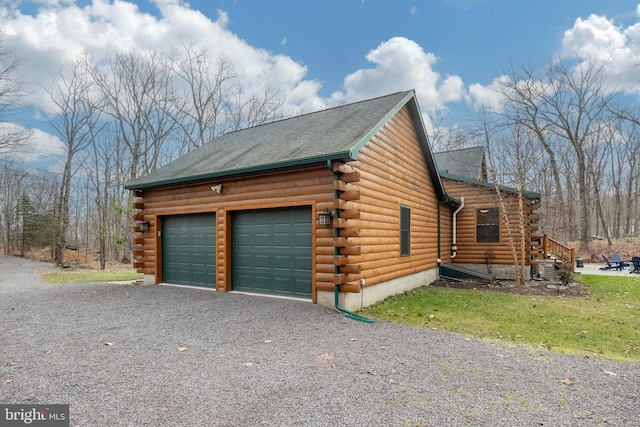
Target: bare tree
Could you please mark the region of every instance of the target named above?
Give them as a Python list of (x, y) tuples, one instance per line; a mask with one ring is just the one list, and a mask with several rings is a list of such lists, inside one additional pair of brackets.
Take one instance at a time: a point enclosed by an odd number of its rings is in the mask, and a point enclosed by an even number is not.
[(19, 105), (20, 96), (24, 95), (23, 83), (20, 77), (19, 68), (20, 63), (13, 50), (8, 47), (5, 40), (0, 37), (0, 125), (0, 154), (15, 150), (19, 148), (27, 141), (32, 133), (12, 121), (16, 109)]
[[(590, 207), (589, 167), (585, 150), (585, 145), (593, 134), (598, 132), (600, 123), (609, 120), (609, 107), (614, 101), (616, 96), (614, 92), (605, 92), (603, 85), (603, 66), (596, 58), (586, 61), (581, 61), (574, 67), (561, 60), (553, 62), (541, 74), (525, 69), (521, 72), (511, 71), (511, 81), (504, 82), (500, 89), (505, 98), (505, 116), (533, 131), (547, 153), (556, 184), (556, 195), (563, 206), (563, 188), (560, 177), (561, 173), (555, 156), (557, 151), (552, 142), (565, 144), (571, 147), (573, 160), (576, 170), (573, 178), (577, 184), (578, 200), (580, 208), (578, 224), (581, 247), (586, 248), (590, 239), (591, 214)], [(562, 227), (566, 228), (568, 221), (563, 219)]]
[(183, 50), (176, 53), (172, 59), (178, 80), (182, 82), (182, 96), (178, 100), (182, 102), (178, 107), (183, 114), (178, 121), (184, 134), (187, 152), (212, 140), (225, 131), (225, 108), (228, 103), (229, 94), (237, 76), (234, 68), (228, 57), (220, 56), (215, 64), (205, 47), (201, 49), (192, 44), (183, 46)]
[[(607, 216), (604, 212), (602, 191), (607, 178), (611, 178), (615, 179), (615, 174), (607, 176), (607, 165), (613, 164), (612, 157), (612, 152), (610, 144), (612, 136), (609, 127), (603, 123), (598, 132), (589, 136), (585, 142), (584, 147), (586, 161), (589, 166), (588, 171), (591, 184), (590, 187), (593, 188), (593, 199), (596, 216), (596, 222), (600, 226), (609, 246), (612, 245)], [(607, 143), (600, 143), (604, 141)]]
[(428, 120), (427, 124), (429, 135), (429, 141), (434, 152), (449, 151), (469, 147), (474, 144), (475, 140), (472, 131), (463, 129), (458, 127), (450, 128), (445, 125), (446, 119), (446, 113), (436, 113), (433, 115), (428, 116)]
[(0, 162), (0, 240), (3, 244), (5, 253), (10, 254), (18, 250), (23, 254), (26, 246), (35, 243), (46, 245), (51, 243), (54, 225), (53, 218), (53, 202), (58, 185), (55, 175), (51, 172), (30, 168), (20, 160), (6, 156)]
[(66, 148), (66, 156), (62, 176), (58, 204), (56, 208), (57, 217), (59, 222), (58, 237), (56, 244), (55, 257), (57, 265), (63, 266), (69, 226), (69, 203), (71, 195), (71, 181), (78, 168), (73, 166), (76, 155), (89, 146), (100, 118), (99, 105), (91, 99), (93, 82), (83, 59), (68, 64), (61, 71), (51, 89), (46, 89), (55, 108), (54, 113), (45, 113), (47, 119)]
[(5, 159), (0, 164), (0, 217), (2, 220), (2, 234), (5, 253), (10, 254), (16, 246), (15, 234), (16, 216), (15, 207), (17, 206), (22, 189), (26, 187), (24, 184), (28, 177), (28, 175), (22, 164), (13, 159)]
[(176, 119), (178, 115), (175, 89), (172, 83), (172, 73), (165, 57), (158, 50), (147, 53), (116, 53), (101, 67), (93, 67), (92, 76), (102, 95), (104, 102), (104, 112), (112, 117), (117, 133), (129, 151), (129, 163), (128, 179), (131, 181), (157, 168), (162, 157), (162, 150), (170, 141), (170, 137), (177, 127)]
[[(524, 188), (526, 177), (525, 161), (532, 147), (525, 127), (521, 126), (508, 127), (505, 134), (503, 124), (489, 122), (489, 114), (484, 114), (482, 119), (481, 132), (484, 138), (485, 147), (487, 154), (489, 178), (494, 187), (504, 222), (507, 240), (511, 252), (516, 282), (519, 287), (524, 287), (526, 278), (525, 271), (529, 233), (525, 213)], [(498, 174), (493, 147), (498, 140), (500, 148), (509, 146), (515, 161), (509, 171), (507, 164), (502, 164), (503, 173), (509, 173), (517, 188), (517, 206), (513, 208), (512, 203), (508, 203), (507, 198), (500, 186), (505, 181), (498, 178)], [(517, 214), (514, 219), (513, 213)]]
[(622, 173), (624, 181), (625, 207), (626, 214), (623, 228), (625, 235), (631, 235), (633, 229), (637, 234), (638, 224), (640, 218), (637, 214), (640, 200), (639, 184), (640, 178), (640, 156), (637, 155), (640, 150), (640, 113), (637, 109), (623, 108), (619, 108), (611, 111), (618, 120), (615, 121), (616, 133), (620, 139), (616, 152), (620, 158), (619, 164), (623, 166)]
[(634, 221), (634, 212), (636, 215), (636, 221), (640, 218), (638, 206), (640, 199), (639, 185), (640, 177), (640, 157), (638, 154), (640, 151), (640, 125), (636, 122), (626, 121), (623, 132), (619, 133), (622, 135), (621, 147), (623, 154), (620, 156), (626, 159), (626, 169), (623, 178), (626, 182), (620, 185), (625, 187), (624, 198), (626, 201), (625, 210), (626, 214), (623, 229), (625, 235), (630, 236), (634, 228), (637, 236), (638, 231), (637, 222), (633, 228)]
[(89, 166), (87, 166), (88, 174), (92, 184), (95, 196), (94, 202), (97, 208), (97, 216), (96, 220), (97, 226), (95, 232), (98, 243), (98, 252), (101, 269), (105, 269), (107, 258), (108, 220), (108, 208), (110, 201), (110, 187), (111, 181), (110, 174), (118, 171), (111, 165), (114, 155), (112, 148), (107, 141), (103, 141), (103, 145), (98, 143), (98, 138), (92, 138), (92, 158)]
[(233, 131), (266, 123), (281, 118), (281, 109), (286, 99), (281, 95), (279, 91), (272, 91), (270, 87), (266, 87), (262, 93), (246, 92), (242, 85), (236, 85), (234, 97), (229, 100), (227, 107), (228, 126), (228, 130)]
[[(533, 70), (524, 68), (518, 71), (512, 67), (509, 74), (510, 80), (502, 80), (498, 90), (504, 98), (504, 116), (507, 122), (515, 126), (525, 126), (533, 132), (547, 155), (549, 166), (547, 170), (553, 178), (556, 199), (559, 206), (564, 206), (564, 195), (560, 171), (556, 157), (553, 137), (546, 132), (548, 126), (540, 109), (540, 104), (547, 92), (548, 83), (541, 79)], [(567, 225), (566, 217), (562, 211), (555, 219), (552, 229), (566, 229)]]

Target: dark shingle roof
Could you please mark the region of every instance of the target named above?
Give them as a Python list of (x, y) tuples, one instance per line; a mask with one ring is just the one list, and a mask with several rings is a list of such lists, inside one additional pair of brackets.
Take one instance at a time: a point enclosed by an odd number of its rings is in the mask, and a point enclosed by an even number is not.
[(447, 199), (441, 180), (437, 173), (413, 90), (411, 90), (345, 105), (274, 122), (226, 134), (192, 151), (126, 186), (130, 190), (153, 188), (174, 184), (190, 182), (314, 164), (325, 163), (329, 160), (355, 160), (359, 149), (405, 105), (409, 107), (436, 192), (441, 200)]
[(434, 153), (434, 157), (437, 165), (439, 173), (446, 173), (474, 179), (482, 179), (486, 180), (486, 168), (484, 154), (484, 147), (478, 146), (476, 147), (466, 148), (442, 152)]
[[(443, 178), (474, 185), (486, 188), (495, 189), (495, 184), (491, 182), (484, 180), (480, 180), (463, 176), (441, 172), (440, 171), (440, 176)], [(535, 192), (523, 190), (522, 195), (528, 199), (537, 200), (541, 200), (541, 194)], [(503, 192), (514, 194), (519, 194), (518, 189), (513, 187), (509, 187), (501, 185), (498, 185), (499, 190)]]
[(175, 183), (275, 169), (290, 166), (297, 166), (335, 159), (347, 159), (355, 156), (362, 141), (381, 121), (385, 121), (391, 111), (394, 115), (413, 95), (413, 91), (407, 91), (290, 118), (226, 134), (194, 150), (128, 185), (129, 189), (139, 189)]

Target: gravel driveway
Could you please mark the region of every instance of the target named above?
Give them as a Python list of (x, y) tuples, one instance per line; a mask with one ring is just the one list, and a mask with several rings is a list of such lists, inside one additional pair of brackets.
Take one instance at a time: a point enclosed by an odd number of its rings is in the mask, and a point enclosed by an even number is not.
[(39, 277), (48, 265), (0, 256), (0, 403), (47, 404), (70, 404), (71, 426), (463, 426), (640, 426), (640, 363), (618, 363), (553, 353), (543, 349), (477, 340), (460, 335), (381, 323), (367, 324), (344, 318), (334, 310), (304, 302), (173, 287), (95, 283), (55, 285), (44, 284)]

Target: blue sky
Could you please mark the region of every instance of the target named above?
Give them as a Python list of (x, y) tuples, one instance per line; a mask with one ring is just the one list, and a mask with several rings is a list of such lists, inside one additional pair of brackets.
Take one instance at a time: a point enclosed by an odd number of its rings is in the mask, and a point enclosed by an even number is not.
[(384, 41), (397, 36), (405, 37), (418, 43), (425, 51), (434, 53), (438, 58), (437, 71), (443, 75), (452, 74), (460, 76), (467, 82), (488, 83), (501, 73), (501, 68), (510, 64), (540, 64), (552, 57), (560, 47), (564, 32), (573, 26), (577, 18), (586, 18), (591, 14), (605, 15), (621, 25), (639, 22), (635, 12), (639, 1), (567, 0), (425, 0), (421, 1), (343, 0), (309, 1), (191, 0), (191, 6), (212, 17), (218, 9), (227, 11), (229, 15), (229, 29), (254, 46), (290, 56), (309, 67), (308, 77), (322, 81), (324, 95), (338, 89), (344, 77), (355, 70), (368, 66), (365, 55)]
[[(580, 54), (589, 53), (607, 57), (611, 66), (608, 78), (636, 99), (640, 92), (640, 0), (401, 0), (393, 1), (371, 0), (190, 0), (6, 0), (0, 3), (0, 33), (23, 59), (23, 75), (32, 95), (25, 98), (26, 107), (47, 108), (42, 88), (63, 62), (84, 53), (90, 53), (98, 58), (116, 50), (167, 49), (185, 40), (192, 40), (214, 52), (229, 55), (245, 80), (248, 89), (258, 91), (267, 85), (286, 94), (288, 111), (302, 112), (407, 89), (415, 88), (424, 115), (445, 114), (448, 126), (463, 126), (479, 103), (492, 100), (491, 86), (509, 65), (540, 68), (555, 56), (574, 58)], [(45, 156), (54, 151), (60, 142), (48, 132), (38, 114), (19, 119), (18, 126), (38, 128), (32, 156)]]

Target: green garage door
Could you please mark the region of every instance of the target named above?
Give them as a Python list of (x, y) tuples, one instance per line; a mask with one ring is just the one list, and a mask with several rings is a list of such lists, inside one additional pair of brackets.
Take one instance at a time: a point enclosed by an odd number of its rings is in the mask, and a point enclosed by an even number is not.
[(233, 236), (232, 250), (233, 286), (234, 290), (309, 298), (311, 297), (312, 279), (312, 220), (310, 207), (296, 207), (292, 208), (270, 209), (238, 212), (234, 214), (232, 230)]
[(162, 243), (162, 256), (163, 282), (173, 284), (207, 287), (215, 287), (215, 256), (216, 252), (215, 241), (216, 226), (215, 221), (215, 214), (199, 214), (195, 215), (182, 215), (163, 218)]

